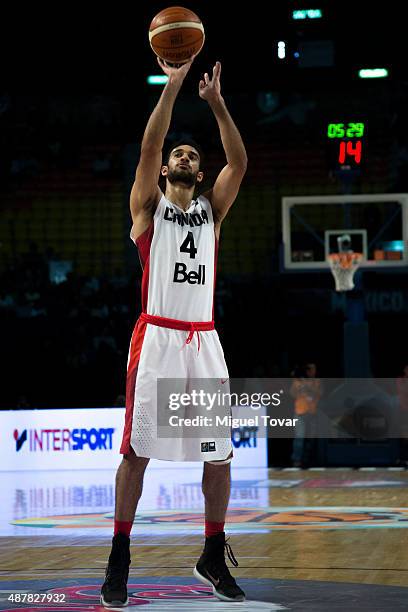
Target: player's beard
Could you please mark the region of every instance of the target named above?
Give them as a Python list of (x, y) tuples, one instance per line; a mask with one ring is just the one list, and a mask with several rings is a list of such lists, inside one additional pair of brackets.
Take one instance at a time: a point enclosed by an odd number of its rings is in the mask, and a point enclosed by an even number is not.
[(192, 187), (196, 185), (197, 174), (198, 172), (194, 173), (189, 171), (178, 168), (179, 169), (173, 170), (169, 170), (166, 178), (168, 179), (171, 184), (178, 183), (183, 183), (187, 187)]

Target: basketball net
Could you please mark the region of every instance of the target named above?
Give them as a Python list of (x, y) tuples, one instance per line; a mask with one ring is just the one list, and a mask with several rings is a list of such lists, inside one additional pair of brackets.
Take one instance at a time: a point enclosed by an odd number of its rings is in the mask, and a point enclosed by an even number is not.
[(353, 290), (354, 286), (353, 278), (355, 272), (360, 265), (363, 258), (363, 254), (352, 251), (350, 252), (341, 252), (328, 255), (328, 261), (335, 280), (335, 288), (337, 292)]

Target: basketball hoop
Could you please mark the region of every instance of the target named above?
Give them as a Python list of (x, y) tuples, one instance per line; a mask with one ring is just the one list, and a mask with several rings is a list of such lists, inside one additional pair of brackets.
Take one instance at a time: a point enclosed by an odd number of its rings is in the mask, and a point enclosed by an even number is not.
[(363, 258), (361, 253), (351, 251), (349, 252), (330, 253), (327, 258), (332, 272), (335, 279), (335, 288), (337, 292), (353, 290), (354, 286), (353, 278), (355, 272), (360, 265)]

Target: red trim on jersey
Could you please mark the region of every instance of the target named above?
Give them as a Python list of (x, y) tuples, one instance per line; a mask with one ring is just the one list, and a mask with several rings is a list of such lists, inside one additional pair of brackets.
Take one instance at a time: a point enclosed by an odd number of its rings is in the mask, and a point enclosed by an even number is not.
[(152, 221), (148, 228), (142, 233), (136, 241), (136, 245), (139, 252), (139, 256), (143, 271), (141, 290), (142, 311), (147, 311), (149, 279), (149, 274), (150, 250), (154, 232), (154, 221)]
[(154, 231), (154, 222), (152, 221), (148, 228), (136, 239), (136, 245), (139, 251), (142, 268), (144, 268), (150, 253), (150, 249)]
[(126, 401), (125, 424), (120, 453), (127, 454), (130, 452), (130, 444), (132, 427), (134, 404), (136, 381), (137, 374), (140, 357), (141, 352), (146, 329), (146, 322), (140, 319), (136, 323), (132, 336), (129, 363), (127, 370), (126, 389)]
[(213, 292), (213, 296), (212, 317), (214, 321), (214, 309), (215, 299), (216, 279), (217, 263), (218, 257), (219, 241), (215, 233), (215, 226), (214, 229), (215, 244), (214, 261), (214, 277)]
[(147, 310), (148, 298), (149, 279), (150, 265), (150, 254), (147, 259), (144, 267), (143, 272), (141, 287), (141, 297), (142, 311), (144, 312)]

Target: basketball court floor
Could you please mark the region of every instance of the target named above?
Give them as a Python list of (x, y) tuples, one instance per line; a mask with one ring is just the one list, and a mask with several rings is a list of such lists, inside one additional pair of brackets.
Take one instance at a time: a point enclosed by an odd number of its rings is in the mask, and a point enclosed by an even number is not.
[[(147, 468), (144, 491), (132, 533), (132, 562), (129, 579), (130, 610), (248, 610), (281, 610), (325, 612), (337, 610), (408, 611), (408, 471), (401, 469), (299, 469), (234, 468), (231, 500), (226, 531), (240, 566), (232, 570), (247, 594), (247, 602), (229, 604), (218, 600), (192, 576), (192, 569), (201, 552), (203, 539), (203, 502), (201, 492), (201, 469), (194, 468), (182, 470)], [(2, 472), (0, 478), (2, 494), (0, 532), (0, 610), (100, 611), (99, 595), (112, 536), (114, 500), (114, 471), (110, 470), (72, 471)]]

